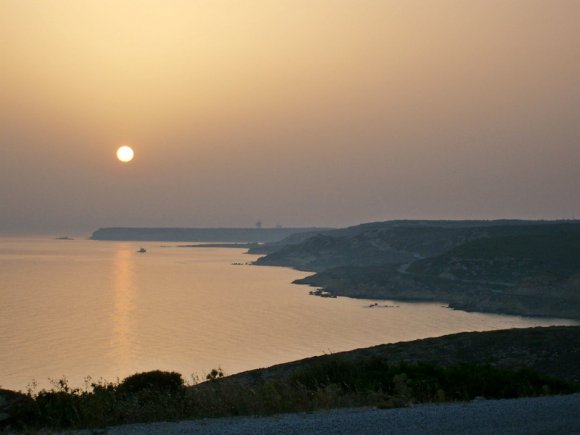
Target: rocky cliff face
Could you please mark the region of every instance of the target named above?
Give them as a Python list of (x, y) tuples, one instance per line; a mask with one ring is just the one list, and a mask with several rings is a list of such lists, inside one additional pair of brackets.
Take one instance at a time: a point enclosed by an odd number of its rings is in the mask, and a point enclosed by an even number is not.
[(412, 262), (418, 259), (442, 253), (466, 241), (488, 236), (487, 231), (477, 228), (451, 228), (412, 226), (373, 225), (369, 227), (358, 227), (359, 231), (352, 230), (353, 234), (347, 235), (339, 230), (318, 234), (296, 243), (288, 239), (277, 244), (277, 248), (264, 257), (258, 260), (256, 264), (265, 265), (289, 266), (302, 270), (322, 271), (332, 267), (351, 265), (399, 264)]
[(288, 266), (303, 270), (324, 270), (331, 267), (349, 265), (396, 264), (416, 260), (414, 253), (394, 248), (380, 238), (365, 234), (352, 237), (335, 237), (324, 235), (317, 235), (297, 245), (288, 245), (258, 260), (257, 265), (277, 265)]

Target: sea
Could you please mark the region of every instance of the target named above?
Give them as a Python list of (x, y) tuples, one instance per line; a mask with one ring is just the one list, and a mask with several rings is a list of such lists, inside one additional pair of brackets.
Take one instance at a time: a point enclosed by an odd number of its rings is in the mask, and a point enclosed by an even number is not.
[(462, 312), (450, 309), (443, 303), (418, 303), (318, 297), (308, 294), (312, 288), (291, 283), (309, 274), (287, 268), (250, 265), (258, 257), (246, 254), (244, 249), (215, 247), (180, 247), (174, 242), (117, 242), (82, 240), (62, 240), (37, 238), (0, 238), (0, 388), (37, 391), (65, 378), (72, 387), (83, 388), (93, 382), (113, 382), (135, 373), (153, 370), (178, 371), (189, 382), (201, 379), (215, 367), (230, 374), (313, 356), (371, 346), (462, 332), (551, 325), (578, 325), (577, 321)]

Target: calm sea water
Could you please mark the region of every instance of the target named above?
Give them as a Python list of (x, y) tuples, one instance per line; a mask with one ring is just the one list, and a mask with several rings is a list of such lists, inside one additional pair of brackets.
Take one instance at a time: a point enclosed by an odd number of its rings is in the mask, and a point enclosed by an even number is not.
[[(552, 319), (537, 319), (453, 311), (438, 304), (390, 302), (398, 308), (367, 308), (371, 302), (346, 298), (324, 299), (308, 295), (309, 287), (290, 284), (293, 280), (308, 275), (291, 269), (232, 265), (237, 262), (245, 263), (256, 259), (240, 249), (212, 248), (181, 248), (161, 243), (102, 242), (83, 240), (66, 241), (43, 239), (0, 239), (0, 384), (1, 388), (24, 389), (34, 379), (41, 387), (50, 386), (48, 378), (57, 379), (66, 376), (72, 385), (81, 386), (86, 376), (115, 380), (137, 372), (156, 369), (177, 371), (188, 377), (194, 373), (200, 376), (219, 366), (228, 374), (316, 355), (385, 343), (436, 336), (456, 332), (560, 324), (578, 324), (572, 321)], [(142, 246), (148, 249), (144, 255), (136, 252)]]

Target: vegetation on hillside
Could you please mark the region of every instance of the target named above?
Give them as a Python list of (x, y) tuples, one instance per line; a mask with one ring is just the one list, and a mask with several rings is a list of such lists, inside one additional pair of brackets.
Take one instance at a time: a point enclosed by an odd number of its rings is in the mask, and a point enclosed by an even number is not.
[(100, 427), (129, 423), (244, 415), (265, 415), (352, 406), (400, 407), (418, 403), (464, 401), (476, 398), (510, 398), (580, 392), (580, 373), (578, 363), (580, 327), (553, 327), (455, 334), (449, 336), (380, 346), (332, 355), (327, 355), (226, 377), (220, 369), (212, 370), (204, 382), (187, 385), (179, 373), (156, 371), (136, 374), (116, 383), (88, 381), (84, 388), (72, 388), (65, 379), (56, 381), (53, 388), (25, 394), (0, 390), (0, 429), (71, 429)]
[(494, 398), (508, 398), (570, 393), (580, 391), (579, 386), (571, 382), (554, 378), (529, 370), (512, 370), (496, 368), (489, 365), (472, 365), (440, 366), (424, 363), (405, 363), (391, 364), (383, 358), (372, 358), (356, 364), (342, 357), (331, 355), (312, 365), (295, 370), (289, 379), (271, 380), (251, 386), (214, 379), (195, 386), (186, 386), (180, 374), (156, 371), (133, 375), (118, 383), (96, 383), (84, 389), (70, 388), (65, 380), (58, 381), (53, 389), (31, 394), (10, 422), (11, 428), (24, 429), (46, 428), (55, 429), (72, 429), (102, 427), (127, 423), (244, 415), (267, 415), (286, 412), (294, 412), (350, 406), (400, 407), (415, 403), (459, 401), (471, 400), (477, 397)]

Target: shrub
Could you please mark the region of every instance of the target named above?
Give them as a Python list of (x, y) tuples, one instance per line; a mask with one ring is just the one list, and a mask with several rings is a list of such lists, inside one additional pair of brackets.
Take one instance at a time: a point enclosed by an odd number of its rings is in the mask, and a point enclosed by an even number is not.
[(376, 357), (356, 362), (348, 361), (337, 356), (330, 356), (305, 367), (297, 369), (290, 378), (295, 385), (301, 385), (312, 391), (326, 390), (331, 385), (333, 389), (340, 388), (343, 394), (383, 393), (416, 402), (425, 402), (447, 400), (469, 400), (479, 396), (490, 398), (509, 398), (550, 394), (567, 394), (579, 390), (578, 385), (537, 373), (529, 369), (511, 370), (485, 365), (465, 364), (450, 366), (443, 366), (426, 363), (400, 363), (390, 366), (386, 359)]
[(213, 369), (207, 374), (206, 379), (207, 380), (211, 381), (212, 380), (216, 380), (224, 377), (224, 373), (222, 369), (218, 367), (218, 369)]
[(166, 372), (157, 370), (155, 371), (145, 372), (132, 375), (124, 379), (117, 388), (117, 392), (132, 394), (141, 392), (145, 390), (175, 394), (183, 390), (184, 386), (184, 382), (181, 374), (174, 372)]

